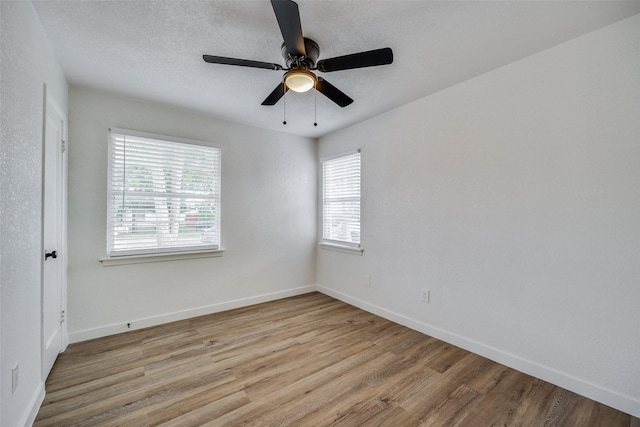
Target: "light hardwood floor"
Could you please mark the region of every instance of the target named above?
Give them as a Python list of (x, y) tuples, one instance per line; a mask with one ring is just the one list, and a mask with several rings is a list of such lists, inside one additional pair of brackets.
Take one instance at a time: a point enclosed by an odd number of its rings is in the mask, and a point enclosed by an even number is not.
[(598, 403), (318, 293), (300, 296), (71, 345), (58, 359), (46, 384), (46, 397), (34, 426), (201, 426), (313, 426), (475, 426), (637, 426), (637, 419)]

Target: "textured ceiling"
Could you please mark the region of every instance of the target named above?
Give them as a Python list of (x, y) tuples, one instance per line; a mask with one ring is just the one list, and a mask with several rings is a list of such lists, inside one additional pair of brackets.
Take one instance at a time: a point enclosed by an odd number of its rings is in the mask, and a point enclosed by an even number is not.
[[(33, 4), (70, 84), (88, 86), (169, 104), (240, 123), (306, 136), (317, 137), (366, 119), (640, 12), (640, 1), (344, 1), (298, 1), (304, 35), (320, 44), (320, 59), (390, 46), (394, 52), (394, 64), (383, 66), (319, 74), (354, 99), (354, 103), (342, 109), (321, 95), (288, 93), (286, 97), (287, 126), (283, 126), (283, 99), (274, 107), (260, 106), (263, 100), (281, 80), (283, 72), (205, 63), (202, 58), (203, 53), (284, 64), (280, 51), (282, 37), (269, 1), (192, 1), (37, 1)], [(318, 126), (314, 127), (314, 101), (317, 105)]]

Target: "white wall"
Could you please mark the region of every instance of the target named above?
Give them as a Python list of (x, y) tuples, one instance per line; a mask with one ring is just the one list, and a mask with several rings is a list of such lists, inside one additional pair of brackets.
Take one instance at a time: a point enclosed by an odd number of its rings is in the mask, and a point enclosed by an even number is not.
[[(354, 148), (362, 148), (362, 241), (365, 255), (357, 256), (322, 249), (318, 251), (318, 288), (324, 292), (628, 412), (640, 417), (640, 77), (640, 14), (619, 23), (486, 74), (321, 139), (318, 146), (319, 158)], [(431, 290), (431, 303), (420, 302), (421, 287)], [(362, 276), (371, 275), (372, 287), (364, 287)]]
[[(75, 341), (125, 331), (127, 322), (135, 328), (310, 291), (315, 283), (316, 189), (316, 140), (238, 125), (167, 106), (83, 88), (71, 87), (70, 94), (69, 205), (68, 235), (69, 253), (68, 301), (70, 341)], [(223, 257), (103, 267), (98, 258), (105, 257), (107, 166), (107, 139), (110, 126), (209, 142), (222, 149), (222, 247), (226, 249)]]
[[(43, 84), (47, 83), (48, 91), (66, 112), (67, 106), (67, 84), (30, 2), (2, 2), (0, 4), (1, 25), (1, 112), (0, 179), (1, 186), (0, 223), (1, 254), (0, 261), (1, 294), (0, 377), (1, 389), (0, 410), (0, 426), (19, 426), (30, 423), (44, 395), (41, 361), (41, 264), (42, 257), (41, 232), (42, 164), (43, 146)], [(15, 393), (11, 394), (11, 369), (19, 363), (19, 384)]]

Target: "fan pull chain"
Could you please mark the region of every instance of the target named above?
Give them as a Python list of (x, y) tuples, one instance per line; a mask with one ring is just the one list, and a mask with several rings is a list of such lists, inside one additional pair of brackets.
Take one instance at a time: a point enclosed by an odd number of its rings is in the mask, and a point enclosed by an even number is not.
[(314, 88), (314, 127), (317, 126), (317, 89)]
[(283, 125), (285, 125), (287, 124), (286, 119), (286, 90), (285, 88), (285, 92), (283, 96)]

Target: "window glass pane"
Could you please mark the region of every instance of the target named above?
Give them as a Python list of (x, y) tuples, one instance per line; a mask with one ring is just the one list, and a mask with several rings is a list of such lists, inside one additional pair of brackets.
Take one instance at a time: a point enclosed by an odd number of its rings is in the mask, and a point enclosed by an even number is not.
[(360, 175), (361, 171), (360, 152), (353, 154), (324, 161), (322, 165), (323, 173), (323, 240), (334, 241), (356, 246), (360, 244)]
[(107, 239), (107, 252), (110, 256), (210, 249), (219, 248), (220, 208), (220, 150), (214, 147), (178, 142), (174, 142), (112, 132), (110, 140), (110, 168)]

